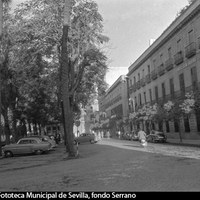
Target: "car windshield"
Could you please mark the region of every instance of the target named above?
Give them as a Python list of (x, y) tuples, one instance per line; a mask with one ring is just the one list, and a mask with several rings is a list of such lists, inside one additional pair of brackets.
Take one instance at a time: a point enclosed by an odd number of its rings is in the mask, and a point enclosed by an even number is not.
[(165, 135), (163, 133), (159, 133), (156, 135), (161, 136), (163, 137)]

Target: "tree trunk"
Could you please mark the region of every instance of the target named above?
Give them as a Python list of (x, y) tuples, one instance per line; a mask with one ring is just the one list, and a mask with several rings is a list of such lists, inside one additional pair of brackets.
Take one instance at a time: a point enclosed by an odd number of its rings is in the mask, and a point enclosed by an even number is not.
[[(0, 60), (0, 157), (2, 154), (2, 148), (1, 137), (2, 133), (1, 118), (1, 74), (2, 64)], [(2, 42), (2, 38), (3, 26), (3, 5), (2, 0), (0, 0), (0, 43)]]
[(73, 116), (72, 105), (70, 101), (69, 88), (69, 68), (68, 51), (67, 44), (69, 27), (70, 19), (71, 6), (69, 5), (71, 4), (70, 0), (65, 0), (64, 15), (63, 33), (62, 37), (61, 54), (61, 93), (63, 105), (63, 109), (62, 107), (64, 119), (63, 120), (63, 125), (65, 128), (65, 136), (66, 142), (65, 140), (66, 148), (66, 152), (68, 152), (68, 157), (76, 157), (76, 154), (73, 142)]
[(13, 139), (14, 142), (16, 138), (17, 128), (17, 122), (16, 115), (16, 111), (14, 110), (15, 108), (16, 107), (12, 106), (12, 132), (11, 130)]
[(179, 118), (178, 121), (179, 133), (180, 143), (182, 143), (182, 139), (181, 126), (181, 120)]

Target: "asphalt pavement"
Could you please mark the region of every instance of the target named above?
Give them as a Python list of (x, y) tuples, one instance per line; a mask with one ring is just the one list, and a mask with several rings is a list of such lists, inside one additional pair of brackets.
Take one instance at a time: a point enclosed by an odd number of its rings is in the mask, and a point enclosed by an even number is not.
[(138, 141), (132, 141), (112, 139), (104, 139), (95, 144), (82, 144), (78, 146), (80, 155), (78, 159), (66, 160), (65, 148), (62, 144), (53, 151), (43, 155), (21, 156), (10, 158), (0, 159), (0, 180), (0, 191), (89, 191), (130, 191), (134, 192), (139, 191), (200, 191), (200, 187), (199, 183), (200, 177), (200, 152), (198, 147), (185, 147), (167, 144), (159, 144), (149, 143), (147, 147), (143, 148)]

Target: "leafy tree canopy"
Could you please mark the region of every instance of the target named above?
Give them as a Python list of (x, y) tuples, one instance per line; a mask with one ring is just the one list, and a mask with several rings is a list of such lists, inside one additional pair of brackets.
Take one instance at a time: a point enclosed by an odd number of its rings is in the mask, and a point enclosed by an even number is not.
[[(11, 83), (17, 88), (18, 96), (18, 103), (19, 113), (23, 113), (28, 118), (46, 121), (56, 117), (59, 110), (58, 102), (59, 98), (59, 75), (60, 57), (63, 17), (63, 11), (64, 1), (56, 0), (29, 0), (19, 5), (4, 24), (7, 26), (7, 40), (6, 45), (9, 45), (9, 63), (8, 67), (12, 75)], [(69, 36), (68, 46), (70, 54), (69, 56), (70, 68), (69, 78), (71, 87), (71, 92), (76, 102), (75, 109), (79, 103), (86, 105), (90, 96), (94, 93), (96, 84), (99, 92), (103, 93), (107, 87), (107, 85), (104, 80), (107, 68), (106, 63), (107, 59), (101, 48), (103, 47), (103, 43), (108, 41), (108, 38), (102, 34), (103, 31), (102, 18), (98, 11), (98, 6), (94, 1), (78, 0), (73, 0), (73, 9), (71, 17), (71, 26)]]

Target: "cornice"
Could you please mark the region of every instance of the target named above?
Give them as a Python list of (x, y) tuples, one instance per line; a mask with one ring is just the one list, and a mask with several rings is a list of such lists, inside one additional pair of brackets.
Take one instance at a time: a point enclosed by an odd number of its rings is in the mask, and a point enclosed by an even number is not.
[(129, 71), (127, 75), (128, 76), (129, 76), (136, 70), (150, 57), (161, 47), (168, 41), (178, 32), (190, 21), (197, 15), (200, 13), (200, 1), (196, 1), (195, 3), (191, 4), (185, 12), (174, 20), (169, 26), (160, 36), (135, 62), (129, 67)]

